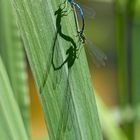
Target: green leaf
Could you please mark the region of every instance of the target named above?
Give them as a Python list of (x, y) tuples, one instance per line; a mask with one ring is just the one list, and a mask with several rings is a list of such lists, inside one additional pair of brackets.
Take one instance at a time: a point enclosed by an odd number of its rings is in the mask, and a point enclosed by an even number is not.
[[(55, 15), (55, 11), (59, 14), (59, 5), (62, 4), (60, 1), (52, 0), (29, 1), (25, 0), (24, 1), (18, 0), (12, 0), (17, 13), (18, 22), (21, 32), (28, 58), (35, 81), (38, 92), (38, 94), (43, 110), (49, 133), (50, 140), (101, 140), (102, 136), (97, 112), (95, 99), (93, 95), (92, 85), (90, 79), (89, 72), (85, 55), (84, 49), (76, 51), (80, 46), (78, 39), (77, 34), (73, 12), (68, 13), (67, 16), (63, 16)], [(61, 64), (66, 60), (67, 60), (65, 64), (60, 68), (54, 71), (53, 64), (57, 67), (61, 66)], [(79, 55), (78, 59), (74, 57), (75, 50), (78, 56)], [(68, 69), (68, 64), (69, 66), (73, 63), (72, 67)], [(63, 7), (65, 6), (61, 5)]]
[(0, 3), (0, 48), (0, 53), (2, 57), (10, 82), (13, 92), (15, 96), (14, 96), (19, 106), (20, 111), (26, 128), (28, 133), (29, 133), (28, 127), (29, 119), (29, 105), (27, 79), (27, 74), (23, 47), (21, 38), (18, 30), (14, 12), (13, 9), (13, 8), (9, 0), (1, 0)]
[(14, 95), (12, 89), (10, 85), (10, 80), (9, 82), (8, 76), (5, 69), (1, 59), (1, 56), (0, 59), (0, 121), (0, 135), (2, 140), (9, 140), (7, 139), (14, 140), (26, 140), (28, 139), (21, 116), (20, 111), (18, 107), (17, 103), (14, 97)]

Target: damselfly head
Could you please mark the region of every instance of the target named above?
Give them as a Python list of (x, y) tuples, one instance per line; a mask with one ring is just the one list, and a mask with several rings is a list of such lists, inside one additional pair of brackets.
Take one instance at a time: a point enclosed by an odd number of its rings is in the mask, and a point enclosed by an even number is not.
[(81, 42), (84, 44), (86, 43), (86, 38), (84, 34), (83, 33), (80, 37)]
[(85, 44), (86, 42), (86, 38), (84, 34), (82, 33), (84, 32), (79, 31), (78, 34), (79, 39), (81, 43)]

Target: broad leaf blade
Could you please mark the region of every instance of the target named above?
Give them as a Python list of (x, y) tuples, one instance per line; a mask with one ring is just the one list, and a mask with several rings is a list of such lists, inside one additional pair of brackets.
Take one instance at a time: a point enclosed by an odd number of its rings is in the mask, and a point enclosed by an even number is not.
[(59, 67), (66, 59), (70, 54), (66, 55), (71, 46), (76, 49), (79, 47), (78, 39), (76, 36), (77, 32), (76, 31), (75, 22), (72, 11), (68, 16), (62, 17), (58, 15), (55, 16), (55, 11), (59, 10), (60, 1), (51, 0), (33, 1), (27, 1), (13, 0), (14, 5), (17, 13), (18, 21), (24, 42), (26, 51), (36, 84), (40, 101), (41, 102), (48, 128), (50, 140), (91, 140), (98, 140), (102, 139), (98, 116), (94, 97), (88, 69), (87, 62), (85, 56), (84, 50), (81, 51), (79, 58), (74, 60), (74, 63), (70, 69), (68, 69), (68, 65), (72, 59), (71, 57), (59, 70), (54, 70), (52, 62), (52, 59), (54, 59), (54, 63)]

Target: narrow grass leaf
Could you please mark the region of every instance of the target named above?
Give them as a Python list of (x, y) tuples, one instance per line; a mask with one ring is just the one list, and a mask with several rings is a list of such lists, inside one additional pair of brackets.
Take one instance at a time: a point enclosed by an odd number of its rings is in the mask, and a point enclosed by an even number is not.
[(8, 76), (4, 67), (1, 57), (0, 58), (0, 121), (0, 135), (2, 140), (9, 140), (7, 139), (14, 140), (28, 140), (28, 139), (25, 128), (23, 122), (18, 105), (16, 101), (11, 87), (10, 82), (8, 78)]
[(1, 0), (0, 3), (0, 48), (0, 53), (2, 57), (7, 73), (9, 77), (10, 82), (13, 92), (15, 96), (14, 96), (19, 106), (20, 111), (26, 128), (28, 133), (29, 121), (29, 99), (28, 95), (27, 76), (26, 65), (25, 63), (24, 52), (21, 38), (19, 32), (18, 27), (17, 29), (17, 24), (13, 8), (9, 0)]

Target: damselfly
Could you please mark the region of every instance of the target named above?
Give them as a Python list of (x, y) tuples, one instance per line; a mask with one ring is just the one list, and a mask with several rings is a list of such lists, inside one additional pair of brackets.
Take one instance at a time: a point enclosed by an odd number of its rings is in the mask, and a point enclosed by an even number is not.
[[(81, 6), (78, 4), (73, 0), (69, 0), (67, 1), (71, 4), (74, 11), (74, 16), (77, 30), (79, 38), (82, 43), (84, 43), (88, 44), (86, 48), (87, 51), (85, 52), (88, 52), (93, 60), (93, 63), (97, 66), (103, 65), (104, 67), (105, 63), (105, 62), (107, 58), (105, 54), (98, 48), (94, 45), (93, 44), (92, 42), (87, 39), (86, 38), (84, 33), (85, 27), (84, 12)], [(79, 11), (81, 19), (82, 19), (82, 27), (80, 30), (79, 26), (77, 13), (77, 9)], [(93, 13), (96, 13), (92, 11), (90, 11)]]
[[(105, 61), (106, 57), (102, 51), (101, 51), (92, 44), (91, 41), (87, 41), (87, 40), (84, 33), (85, 27), (84, 12), (80, 5), (73, 0), (65, 0), (65, 2), (60, 5), (58, 10), (55, 13), (56, 17), (57, 15), (56, 21), (56, 25), (57, 29), (56, 38), (57, 39), (57, 34), (58, 34), (65, 40), (71, 43), (71, 44), (70, 48), (66, 50), (67, 57), (64, 61), (63, 63), (56, 67), (55, 66), (53, 62), (53, 65), (55, 70), (62, 68), (62, 66), (66, 63), (68, 64), (68, 68), (69, 68), (73, 65), (76, 58), (78, 58), (76, 54), (77, 54), (77, 51), (80, 52), (79, 48), (78, 48), (73, 39), (69, 36), (64, 34), (61, 29), (62, 29), (61, 23), (61, 19), (62, 17), (67, 15), (68, 11), (67, 4), (70, 4), (74, 12), (74, 17), (76, 25), (76, 28), (80, 42), (84, 43), (88, 43), (88, 47), (86, 47), (86, 51), (87, 49), (90, 55), (92, 59), (93, 57), (94, 59), (93, 61), (97, 66), (101, 64), (101, 65), (105, 65)], [(81, 17), (82, 21), (82, 25), (81, 29), (80, 29), (77, 15), (78, 16), (77, 12), (78, 12), (80, 17)], [(53, 51), (54, 53), (54, 48), (55, 44), (54, 42)], [(56, 40), (54, 41), (55, 43), (56, 41)], [(97, 62), (97, 63), (94, 62), (98, 61)], [(79, 52), (78, 54), (80, 54)], [(65, 7), (62, 7), (63, 6)], [(70, 10), (71, 12), (71, 9)]]
[[(84, 16), (84, 12), (80, 5), (76, 2), (73, 0), (65, 0), (65, 2), (63, 3), (65, 3), (69, 2), (71, 5), (74, 11), (75, 19), (77, 17), (76, 13), (76, 9), (78, 11), (82, 20), (82, 28), (79, 30), (77, 30), (78, 34), (79, 37), (81, 42), (84, 43), (85, 43), (85, 38), (83, 34), (84, 32), (85, 25)], [(78, 28), (77, 27), (77, 29), (78, 29)]]

